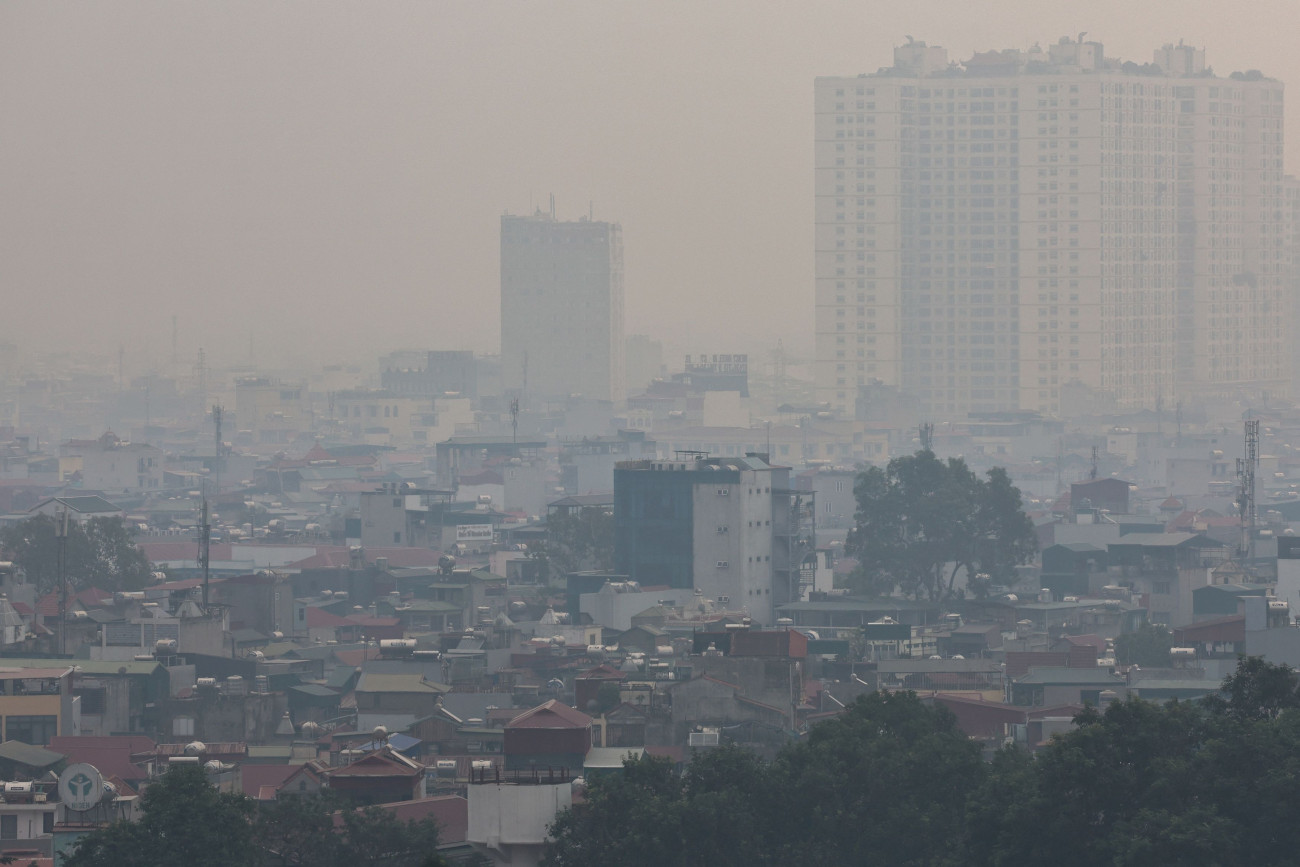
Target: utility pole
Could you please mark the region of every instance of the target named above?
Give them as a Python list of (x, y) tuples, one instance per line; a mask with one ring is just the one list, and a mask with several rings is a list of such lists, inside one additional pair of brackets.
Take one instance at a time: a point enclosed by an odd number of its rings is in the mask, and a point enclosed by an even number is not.
[(56, 538), (56, 565), (61, 597), (60, 610), (61, 617), (60, 628), (60, 654), (67, 654), (68, 587), (66, 572), (66, 556), (69, 521), (69, 510), (64, 506), (56, 516), (55, 534)]

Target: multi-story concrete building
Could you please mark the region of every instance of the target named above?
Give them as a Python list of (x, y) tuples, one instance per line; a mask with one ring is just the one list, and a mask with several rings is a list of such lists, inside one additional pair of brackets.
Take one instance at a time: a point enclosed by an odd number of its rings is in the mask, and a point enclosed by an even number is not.
[(1283, 288), (1288, 254), (1282, 231), (1282, 84), (1254, 72), (1219, 78), (1209, 72), (1202, 49), (1165, 45), (1146, 66), (1107, 59), (1100, 43), (1066, 39), (1048, 49), (991, 51), (953, 65), (942, 48), (911, 42), (895, 50), (894, 66), (869, 75), (818, 78), (815, 85), (816, 175), (816, 357), (819, 400), (851, 413), (859, 390), (881, 384), (918, 396), (925, 412), (938, 418), (1015, 409), (1060, 414), (1062, 388), (1071, 385), (1111, 395), (1124, 407), (1149, 407), (1178, 398), (1278, 394), (1289, 389), (1289, 300)]
[(528, 399), (566, 398), (575, 394), (591, 400), (621, 402), (624, 398), (624, 303), (622, 238), (619, 224), (591, 220), (559, 221), (550, 213), (501, 217), (501, 379), (504, 388)]
[(730, 610), (746, 611), (758, 624), (774, 623), (774, 607), (800, 598), (803, 561), (815, 548), (812, 532), (811, 494), (790, 491), (789, 468), (769, 465), (765, 455), (752, 453), (742, 458), (714, 458), (686, 455), (670, 461), (650, 460), (625, 462), (615, 468), (615, 571), (646, 586), (665, 585), (675, 588), (692, 588)]
[(60, 446), (60, 458), (79, 458), (81, 465), (79, 469), (81, 486), (86, 489), (108, 491), (146, 491), (162, 487), (164, 471), (164, 453), (160, 448), (148, 444), (123, 441), (110, 431), (94, 440), (72, 440)]
[(251, 444), (275, 444), (288, 442), (295, 433), (311, 428), (311, 415), (306, 399), (306, 388), (300, 383), (282, 383), (276, 379), (261, 377), (243, 377), (235, 382), (236, 417), (240, 432), (250, 431)]

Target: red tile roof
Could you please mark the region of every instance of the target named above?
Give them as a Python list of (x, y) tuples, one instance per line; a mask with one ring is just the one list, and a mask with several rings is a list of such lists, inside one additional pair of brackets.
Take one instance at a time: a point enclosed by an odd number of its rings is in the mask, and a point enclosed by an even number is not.
[(387, 748), (383, 748), (367, 755), (347, 765), (331, 769), (328, 773), (331, 778), (382, 777), (415, 777), (424, 774), (424, 767)]
[(154, 741), (148, 737), (133, 735), (129, 736), (54, 736), (48, 745), (49, 749), (67, 756), (70, 763), (84, 762), (95, 766), (104, 777), (115, 776), (130, 782), (148, 779), (148, 773), (143, 767), (132, 761), (133, 756), (152, 754), (156, 748)]
[(307, 606), (306, 611), (306, 623), (309, 628), (337, 627), (349, 623), (344, 618), (316, 606)]
[(560, 729), (589, 728), (593, 722), (591, 717), (557, 700), (552, 699), (515, 717), (507, 724), (506, 729)]
[(240, 765), (241, 782), (244, 794), (262, 800), (268, 799), (263, 794), (263, 789), (269, 789), (271, 799), (283, 784), (299, 767), (298, 765), (280, 764), (256, 764), (244, 763)]
[(338, 650), (334, 651), (334, 658), (342, 665), (354, 668), (361, 667), (367, 658), (367, 651), (363, 649), (354, 649), (350, 650)]

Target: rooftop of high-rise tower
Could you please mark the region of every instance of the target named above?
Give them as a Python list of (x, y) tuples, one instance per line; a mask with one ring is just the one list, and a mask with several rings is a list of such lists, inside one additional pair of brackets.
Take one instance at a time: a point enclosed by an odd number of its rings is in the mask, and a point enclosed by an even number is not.
[[(986, 77), (1025, 74), (1067, 74), (1100, 72), (1162, 77), (1215, 77), (1212, 68), (1206, 65), (1205, 49), (1179, 43), (1168, 43), (1156, 49), (1150, 62), (1140, 63), (1105, 56), (1103, 43), (1086, 39), (1086, 32), (1073, 37), (1065, 36), (1044, 48), (1037, 44), (1025, 49), (1012, 48), (977, 51), (966, 61), (950, 60), (946, 49), (907, 37), (908, 41), (894, 50), (894, 65), (880, 69), (876, 75), (919, 77)], [(1266, 78), (1257, 70), (1232, 73), (1231, 78), (1245, 80), (1260, 80)]]

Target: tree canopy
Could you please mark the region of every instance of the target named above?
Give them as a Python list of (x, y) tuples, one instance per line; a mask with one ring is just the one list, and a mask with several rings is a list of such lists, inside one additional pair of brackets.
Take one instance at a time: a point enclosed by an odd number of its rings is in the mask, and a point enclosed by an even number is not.
[(354, 808), (348, 801), (329, 791), (309, 797), (289, 797), (261, 806), (244, 795), (217, 792), (199, 766), (175, 767), (147, 787), (141, 797), (142, 817), (136, 822), (118, 822), (80, 839), (63, 863), (69, 867), (155, 867), (174, 864), (189, 867), (225, 867), (236, 864), (257, 867), (446, 867), (437, 852), (438, 834), (435, 821), (403, 822), (381, 807)]
[(1137, 631), (1123, 634), (1115, 638), (1115, 650), (1116, 662), (1122, 665), (1136, 664), (1143, 667), (1165, 667), (1169, 665), (1173, 638), (1168, 629), (1157, 624), (1144, 623)]
[[(149, 561), (133, 542), (133, 532), (120, 518), (98, 517), (83, 523), (69, 522), (64, 573), (68, 582), (77, 587), (93, 586), (110, 591), (139, 589), (148, 583), (152, 571)], [(57, 520), (52, 516), (38, 515), (0, 530), (0, 545), (25, 572), (30, 582), (47, 591), (58, 585), (58, 542), (56, 534)]]
[(589, 570), (612, 571), (614, 559), (614, 518), (612, 512), (600, 507), (584, 507), (568, 512), (555, 511), (546, 517), (546, 541), (531, 552), (533, 556), (544, 561), (544, 571), (549, 582), (559, 582), (570, 572)]
[(549, 867), (662, 866), (775, 867), (793, 864), (880, 864), (1000, 867), (1023, 864), (1084, 865), (1285, 865), (1294, 863), (1300, 840), (1293, 806), (1300, 798), (1300, 682), (1293, 670), (1248, 657), (1224, 683), (1223, 697), (1161, 705), (1134, 699), (1112, 703), (1102, 712), (1089, 707), (1076, 718), (1076, 728), (1054, 738), (1032, 755), (1017, 746), (1004, 747), (988, 763), (945, 710), (928, 706), (911, 693), (867, 695), (765, 764), (741, 748), (723, 747), (696, 755), (683, 778), (652, 758), (626, 764), (624, 775), (592, 779), (585, 802), (560, 816), (544, 863)]
[(975, 575), (988, 575), (991, 581), (1008, 581), (1016, 566), (1030, 561), (1038, 548), (1032, 524), (1023, 511), (1021, 496), (1003, 468), (992, 468), (982, 480), (958, 457), (940, 461), (929, 449), (891, 460), (885, 468), (871, 467), (859, 475), (853, 488), (857, 503), (856, 524), (846, 543), (846, 553), (860, 561), (853, 580), (861, 590), (888, 595), (898, 590), (912, 597), (939, 600), (955, 595), (957, 575), (962, 569), (976, 590)]
[[(963, 803), (968, 792), (984, 778), (979, 749), (957, 727), (949, 712), (924, 705), (913, 693), (875, 694), (858, 700), (841, 716), (814, 728), (806, 741), (788, 748), (769, 766), (739, 747), (726, 746), (696, 755), (684, 777), (675, 776), (668, 763), (651, 758), (625, 764), (623, 775), (592, 779), (583, 806), (562, 814), (553, 827), (554, 840), (543, 863), (550, 867), (595, 867), (599, 865), (762, 865), (859, 863), (867, 851), (884, 864), (934, 864), (956, 851), (963, 833)], [(898, 833), (905, 827), (923, 828), (925, 833)]]

